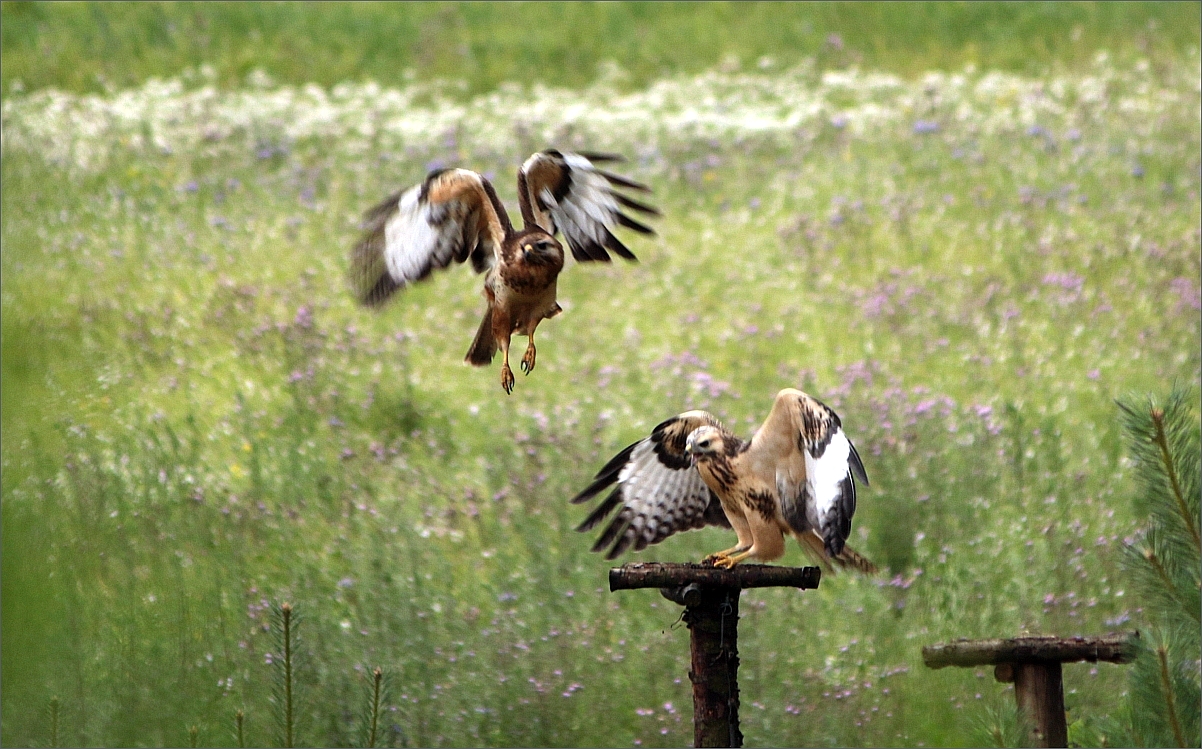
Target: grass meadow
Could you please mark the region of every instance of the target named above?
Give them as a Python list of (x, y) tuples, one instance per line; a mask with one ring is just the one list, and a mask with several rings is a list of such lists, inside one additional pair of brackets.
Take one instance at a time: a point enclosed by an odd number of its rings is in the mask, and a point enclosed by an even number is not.
[[(750, 590), (742, 598), (741, 726), (748, 745), (971, 745), (985, 743), (1014, 700), (988, 669), (925, 669), (920, 647), (955, 637), (1094, 634), (1141, 626), (1144, 612), (1120, 568), (1121, 546), (1137, 532), (1134, 487), (1113, 399), (1128, 393), (1161, 393), (1201, 377), (1198, 18), (1170, 5), (1063, 5), (1042, 42), (1012, 32), (1039, 26), (1048, 6), (998, 6), (967, 28), (965, 5), (917, 6), (937, 23), (894, 51), (882, 7), (795, 6), (777, 26), (811, 35), (752, 34), (774, 14), (757, 7), (718, 46), (703, 18), (677, 32), (706, 51), (693, 61), (662, 33), (681, 6), (521, 6), (495, 38), (576, 28), (582, 13), (612, 13), (611, 34), (545, 79), (531, 72), (521, 45), (485, 46), (488, 70), (462, 70), (436, 56), (386, 69), (348, 63), (329, 79), (285, 63), (314, 39), (296, 6), (5, 6), (2, 188), (3, 486), (3, 744), (131, 745), (235, 745), (234, 712), (243, 710), (248, 745), (277, 743), (272, 605), (290, 601), (297, 613), (298, 744), (357, 743), (365, 688), (378, 665), (392, 680), (384, 740), (395, 746), (682, 746), (692, 741), (688, 638), (677, 608), (653, 591), (607, 592), (607, 564), (573, 528), (588, 511), (566, 503), (611, 455), (675, 412), (705, 407), (749, 435), (782, 387), (800, 387), (837, 409), (873, 484), (861, 490), (852, 541), (886, 570), (877, 578), (828, 576), (817, 591)], [(514, 172), (529, 152), (549, 146), (618, 151), (631, 159), (621, 171), (654, 187), (658, 237), (629, 241), (640, 263), (567, 267), (559, 282), (564, 314), (540, 326), (538, 369), (504, 397), (496, 371), (461, 364), (483, 308), (478, 281), (464, 267), (437, 274), (376, 314), (354, 305), (345, 275), (361, 212), (437, 166), (463, 165), (488, 175), (515, 216)], [(1064, 669), (1071, 740), (1092, 744), (1127, 687), (1123, 666), (1079, 664)], [(396, 23), (489, 38), (496, 6), (421, 7)], [(730, 544), (729, 534), (710, 529), (677, 536), (623, 560), (691, 561)], [(214, 46), (171, 48), (139, 13), (163, 14), (162, 28), (210, 23)], [(135, 78), (103, 86), (82, 73), (126, 61)], [(332, 40), (378, 35), (361, 21), (330, 23)], [(10, 37), (12, 18), (39, 26), (40, 48)], [(102, 17), (106, 48), (78, 29)], [(717, 24), (731, 11), (719, 4), (693, 9)], [(59, 72), (33, 73), (38, 54)], [(782, 563), (807, 563), (794, 544)], [(237, 34), (262, 27), (257, 47)]]

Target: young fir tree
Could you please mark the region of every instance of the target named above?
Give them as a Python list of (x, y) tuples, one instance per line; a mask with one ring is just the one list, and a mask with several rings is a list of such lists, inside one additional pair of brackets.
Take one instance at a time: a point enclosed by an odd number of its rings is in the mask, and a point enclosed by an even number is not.
[(275, 706), (278, 729), (277, 744), (288, 749), (304, 743), (297, 740), (296, 731), (298, 712), (296, 694), (296, 658), (298, 618), (294, 609), (288, 602), (272, 606), (272, 630), (275, 641), (275, 651), (272, 655), (273, 674), (272, 695), (271, 699)]
[(1129, 735), (1106, 737), (1112, 745), (1119, 739), (1131, 746), (1200, 746), (1199, 716), (1202, 709), (1202, 607), (1202, 547), (1199, 502), (1200, 445), (1198, 417), (1192, 406), (1192, 391), (1176, 387), (1162, 405), (1148, 399), (1127, 398), (1118, 403), (1125, 433), (1135, 465), (1138, 489), (1135, 499), (1137, 511), (1144, 521), (1144, 530), (1137, 540), (1125, 548), (1125, 565), (1134, 593), (1144, 609), (1149, 626), (1141, 635), (1141, 651), (1130, 672), (1130, 697), (1122, 712)]

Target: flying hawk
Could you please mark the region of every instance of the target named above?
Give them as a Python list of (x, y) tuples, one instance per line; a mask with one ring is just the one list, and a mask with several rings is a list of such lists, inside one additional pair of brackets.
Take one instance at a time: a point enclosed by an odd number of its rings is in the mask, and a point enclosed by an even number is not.
[(490, 182), (480, 174), (462, 168), (431, 171), (422, 184), (393, 194), (364, 215), (364, 234), (352, 251), (351, 280), (358, 300), (368, 307), (378, 307), (408, 284), (425, 279), (433, 270), (470, 260), (474, 271), (485, 274), (483, 293), (489, 304), (465, 360), (475, 366), (489, 365), (499, 347), (504, 357), (500, 384), (508, 394), (514, 389), (514, 376), (509, 364), (510, 337), (515, 333), (528, 336), (529, 343), (520, 365), (527, 375), (535, 367), (534, 331), (541, 321), (562, 312), (556, 300), (556, 281), (565, 261), (564, 250), (554, 235), (561, 233), (577, 261), (610, 262), (609, 250), (630, 261), (637, 259), (612, 232), (619, 225), (644, 234), (654, 234), (652, 229), (624, 214), (622, 208), (659, 216), (657, 209), (619, 193), (615, 187), (650, 192), (646, 186), (598, 168), (595, 164), (623, 160), (618, 155), (580, 154), (547, 150), (529, 157), (517, 174), (518, 197), (524, 228), (516, 230)]
[(786, 534), (796, 538), (804, 550), (830, 570), (830, 562), (871, 574), (877, 570), (871, 562), (846, 545), (856, 504), (856, 480), (869, 484), (859, 455), (844, 433), (838, 416), (824, 404), (799, 390), (787, 389), (778, 392), (770, 414), (749, 442), (739, 438), (706, 411), (688, 411), (656, 425), (650, 436), (625, 448), (602, 468), (591, 485), (570, 501), (581, 504), (617, 484), (576, 530), (589, 531), (618, 510), (591, 550), (607, 550), (606, 559), (613, 559), (632, 546), (636, 552), (677, 532), (712, 525), (734, 528), (739, 542), (733, 547), (710, 555), (702, 562), (728, 568), (748, 558), (771, 562), (784, 554)]

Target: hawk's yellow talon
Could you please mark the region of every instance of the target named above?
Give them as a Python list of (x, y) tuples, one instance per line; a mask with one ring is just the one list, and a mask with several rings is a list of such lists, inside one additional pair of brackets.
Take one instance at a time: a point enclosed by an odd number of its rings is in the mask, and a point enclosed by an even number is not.
[(529, 375), (533, 370), (535, 366), (536, 351), (532, 340), (528, 346), (526, 351), (520, 363), (521, 368), (526, 375)]
[(515, 376), (507, 363), (502, 365), (501, 374), (501, 384), (503, 389), (507, 394), (511, 394), (515, 385)]

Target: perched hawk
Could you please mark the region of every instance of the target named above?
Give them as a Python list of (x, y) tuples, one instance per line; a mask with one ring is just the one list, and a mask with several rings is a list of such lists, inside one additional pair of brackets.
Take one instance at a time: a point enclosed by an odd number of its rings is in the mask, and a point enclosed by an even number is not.
[(592, 484), (570, 501), (581, 503), (618, 484), (576, 530), (591, 531), (615, 509), (619, 510), (593, 547), (593, 552), (609, 548), (605, 558), (612, 559), (631, 547), (638, 551), (679, 531), (716, 525), (735, 529), (738, 545), (706, 557), (704, 561), (726, 569), (747, 558), (770, 561), (783, 556), (785, 534), (795, 537), (805, 551), (831, 570), (830, 562), (871, 574), (877, 570), (871, 562), (846, 545), (856, 504), (855, 478), (869, 484), (860, 457), (844, 433), (838, 416), (824, 404), (799, 390), (785, 389), (777, 394), (770, 414), (749, 442), (738, 438), (707, 411), (688, 411), (657, 425), (650, 436), (627, 447), (600, 470)]
[(610, 262), (609, 250), (630, 261), (637, 259), (612, 232), (618, 225), (649, 235), (653, 230), (621, 212), (623, 207), (646, 214), (659, 215), (656, 209), (616, 192), (616, 187), (648, 192), (648, 187), (595, 167), (594, 163), (621, 161), (621, 157), (603, 154), (574, 154), (549, 150), (530, 156), (517, 174), (518, 196), (524, 227), (516, 231), (490, 182), (478, 173), (462, 169), (432, 171), (422, 184), (394, 194), (364, 214), (364, 234), (353, 249), (351, 267), (353, 288), (360, 302), (373, 308), (383, 304), (397, 290), (427, 277), (433, 270), (470, 259), (476, 273), (486, 273), (483, 292), (489, 304), (465, 360), (475, 366), (489, 365), (499, 347), (502, 352), (501, 386), (511, 394), (515, 378), (509, 364), (510, 337), (514, 332), (530, 338), (520, 366), (528, 375), (535, 365), (534, 331), (541, 321), (562, 312), (556, 300), (556, 281), (565, 261), (563, 248), (554, 235), (562, 234), (576, 260)]

